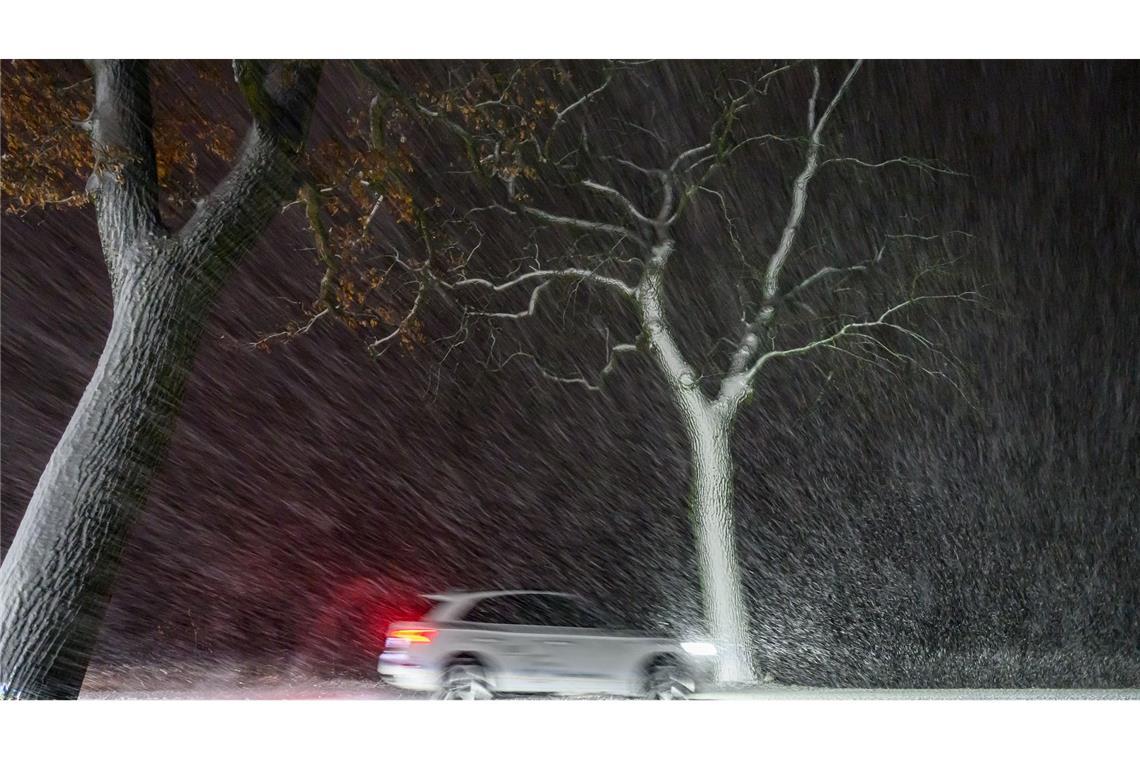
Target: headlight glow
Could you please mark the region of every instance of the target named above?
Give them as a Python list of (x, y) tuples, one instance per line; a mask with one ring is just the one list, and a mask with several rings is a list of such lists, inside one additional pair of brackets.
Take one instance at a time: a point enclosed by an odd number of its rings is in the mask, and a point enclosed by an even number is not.
[(698, 656), (714, 656), (717, 652), (716, 648), (712, 643), (706, 642), (683, 642), (681, 645), (682, 649), (691, 655)]

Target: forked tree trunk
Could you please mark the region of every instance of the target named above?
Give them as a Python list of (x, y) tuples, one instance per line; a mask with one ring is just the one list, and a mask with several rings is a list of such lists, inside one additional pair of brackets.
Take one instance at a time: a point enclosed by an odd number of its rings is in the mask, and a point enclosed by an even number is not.
[(674, 337), (665, 311), (664, 284), (665, 268), (674, 248), (671, 240), (662, 240), (653, 249), (646, 273), (636, 295), (641, 320), (654, 356), (665, 377), (675, 403), (683, 418), (691, 453), (692, 509), (706, 625), (718, 649), (718, 681), (740, 683), (754, 681), (746, 608), (735, 547), (733, 488), (733, 471), (730, 442), (732, 423), (738, 404), (722, 405), (709, 400), (700, 388), (693, 368), (686, 362)]
[(235, 166), (176, 235), (167, 231), (159, 220), (148, 80), (145, 63), (94, 62), (96, 103), (90, 123), (97, 167), (90, 183), (114, 296), (113, 322), (99, 363), (36, 488), (0, 570), (0, 696), (7, 698), (77, 698), (116, 574), (120, 552), (164, 455), (187, 377), (205, 323), (217, 295), (237, 262), (264, 230), (299, 184), (295, 159), (303, 143), (315, 96), (320, 67), (300, 66), (275, 79), (266, 63), (246, 63), (236, 69), (255, 117)]

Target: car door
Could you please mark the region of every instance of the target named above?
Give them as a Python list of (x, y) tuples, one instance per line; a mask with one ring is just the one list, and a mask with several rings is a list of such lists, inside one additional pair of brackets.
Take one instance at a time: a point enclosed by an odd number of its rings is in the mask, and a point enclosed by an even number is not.
[(545, 630), (544, 642), (550, 650), (559, 691), (571, 693), (593, 693), (611, 690), (625, 678), (618, 663), (623, 660), (624, 637), (609, 629), (604, 620), (575, 596), (553, 595), (544, 600), (546, 619), (550, 624)]
[(525, 630), (535, 649), (533, 659), (537, 669), (536, 677), (542, 679), (547, 690), (565, 693), (581, 692), (591, 674), (582, 670), (583, 661), (579, 650), (581, 626), (576, 610), (565, 596), (554, 594), (534, 594), (527, 600), (529, 625)]
[(485, 654), (496, 672), (497, 688), (502, 691), (547, 691), (556, 689), (556, 675), (560, 668), (560, 646), (548, 644), (547, 611), (539, 594), (503, 594), (479, 600), (464, 616), (464, 623), (468, 630), (468, 638), (476, 654)]

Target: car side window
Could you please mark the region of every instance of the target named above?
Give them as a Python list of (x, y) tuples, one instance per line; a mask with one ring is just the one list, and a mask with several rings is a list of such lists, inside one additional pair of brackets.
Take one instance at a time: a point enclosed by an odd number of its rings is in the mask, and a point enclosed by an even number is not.
[(484, 599), (476, 603), (464, 617), (467, 622), (515, 625), (548, 625), (549, 613), (538, 595), (517, 594), (497, 596)]
[(542, 617), (544, 625), (555, 627), (580, 627), (576, 609), (563, 597), (551, 595), (543, 595), (536, 598), (537, 605), (543, 609)]
[(600, 614), (596, 612), (588, 605), (579, 600), (570, 600), (577, 608), (582, 627), (603, 629), (613, 627)]
[(575, 598), (548, 594), (513, 594), (487, 598), (477, 602), (464, 617), (466, 621), (478, 623), (576, 628), (596, 628), (603, 629), (609, 627), (599, 615)]
[(572, 597), (554, 596), (548, 596), (545, 601), (550, 610), (550, 625), (561, 627), (586, 628), (603, 628), (607, 627), (603, 621), (579, 600)]
[(518, 619), (520, 625), (541, 626), (550, 626), (555, 624), (551, 622), (552, 613), (545, 596), (537, 594), (520, 594), (514, 598), (519, 609)]

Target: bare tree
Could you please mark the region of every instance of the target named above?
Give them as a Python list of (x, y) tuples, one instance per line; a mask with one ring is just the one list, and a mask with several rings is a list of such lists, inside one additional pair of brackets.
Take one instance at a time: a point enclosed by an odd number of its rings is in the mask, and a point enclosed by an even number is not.
[(87, 189), (94, 198), (100, 237), (113, 292), (113, 320), (99, 363), (37, 486), (0, 570), (0, 688), (5, 698), (75, 698), (79, 692), (114, 579), (123, 540), (143, 504), (148, 485), (160, 465), (206, 317), (231, 270), (296, 191), (299, 180), (297, 163), (313, 108), (320, 66), (237, 61), (233, 69), (253, 119), (232, 169), (178, 230), (162, 223), (147, 64), (135, 61), (96, 61), (89, 64), (94, 80), (94, 108), (85, 124), (96, 159)]
[[(693, 512), (706, 622), (721, 652), (721, 681), (742, 682), (755, 680), (734, 528), (731, 434), (740, 412), (772, 361), (832, 350), (875, 363), (923, 367), (919, 354), (936, 350), (929, 340), (897, 319), (917, 306), (941, 299), (969, 299), (973, 294), (922, 292), (924, 270), (877, 309), (856, 314), (834, 299), (841, 289), (851, 291), (852, 277), (878, 269), (891, 243), (939, 237), (906, 233), (886, 236), (876, 249), (857, 261), (834, 261), (790, 283), (785, 273), (797, 252), (813, 179), (827, 164), (848, 164), (864, 169), (898, 164), (930, 173), (951, 173), (936, 163), (908, 158), (868, 161), (826, 151), (829, 128), (862, 65), (851, 65), (826, 98), (819, 66), (812, 66), (802, 134), (762, 133), (751, 128), (749, 117), (772, 83), (800, 65), (794, 64), (720, 78), (717, 113), (700, 144), (680, 145), (624, 113), (620, 96), (598, 106), (620, 76), (636, 80), (644, 62), (609, 62), (600, 81), (557, 106), (546, 93), (569, 76), (559, 66), (521, 65), (493, 75), (483, 68), (471, 76), (447, 71), (445, 86), (415, 88), (377, 65), (358, 66), (378, 94), (370, 103), (372, 150), (380, 150), (383, 121), (415, 120), (428, 126), (419, 154), (438, 152), (437, 137), (454, 140), (469, 167), (446, 174), (472, 178), (471, 193), (428, 183), (418, 208), (448, 206), (442, 222), (432, 227), (426, 214), (404, 213), (411, 233), (370, 234), (382, 196), (372, 195), (359, 211), (358, 249), (386, 240), (383, 273), (339, 300), (322, 297), (310, 320), (272, 338), (305, 332), (318, 319), (338, 315), (355, 326), (373, 325), (369, 348), (379, 352), (422, 333), (433, 296), (459, 310), (459, 325), (445, 340), (449, 354), (484, 324), (491, 348), (486, 362), (493, 370), (515, 361), (529, 361), (548, 380), (597, 391), (627, 356), (648, 353), (683, 420), (690, 451)], [(714, 350), (697, 362), (684, 348), (682, 322), (693, 321), (666, 296), (677, 258), (701, 254), (684, 248), (680, 231), (701, 201), (710, 201), (743, 267), (709, 273), (706, 296), (716, 298), (713, 280), (729, 280), (740, 319), (713, 337)], [(765, 253), (762, 240), (740, 240), (718, 177), (751, 149), (775, 143), (798, 150), (799, 162), (775, 247)], [(620, 305), (587, 313), (603, 341), (604, 356), (594, 372), (573, 374), (553, 370), (525, 343), (512, 344), (498, 326), (530, 322), (560, 296), (564, 307), (584, 285)], [(308, 199), (318, 249), (332, 279), (344, 278), (343, 257), (329, 253), (329, 234), (319, 216), (321, 197), (315, 191)], [(522, 231), (525, 250), (506, 257), (497, 230), (505, 225)], [(665, 160), (649, 164), (627, 136), (638, 135)], [(440, 175), (446, 163), (439, 156), (419, 164), (419, 175)], [(535, 232), (553, 232), (554, 252), (542, 256)], [(833, 310), (825, 319), (807, 304), (813, 297)], [(760, 200), (745, 192), (736, 195), (759, 209)], [(499, 298), (517, 301), (519, 309), (494, 305)], [(447, 203), (431, 198), (438, 192), (458, 196)], [(368, 294), (383, 293), (380, 305), (369, 306)], [(494, 229), (479, 219), (498, 214)], [(400, 185), (390, 177), (385, 193)], [(813, 319), (795, 319), (805, 309)]]

